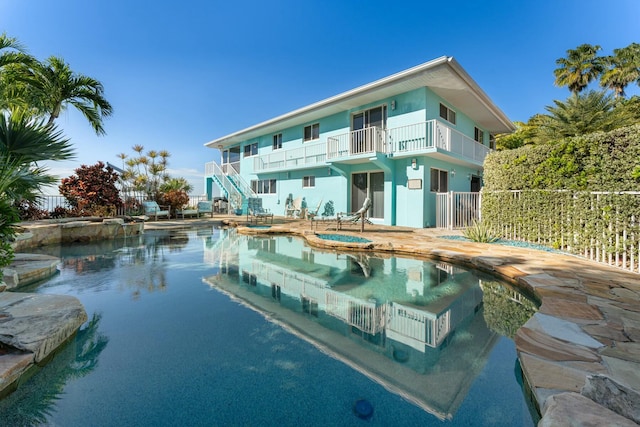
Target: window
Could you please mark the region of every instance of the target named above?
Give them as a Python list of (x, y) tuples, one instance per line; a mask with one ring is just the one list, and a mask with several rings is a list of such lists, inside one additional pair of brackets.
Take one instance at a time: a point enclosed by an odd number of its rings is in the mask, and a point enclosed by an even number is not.
[(281, 149), (282, 147), (282, 135), (281, 133), (279, 134), (273, 135), (273, 150)]
[(258, 143), (256, 142), (252, 144), (248, 144), (244, 146), (244, 155), (245, 157), (254, 156), (258, 154)]
[(474, 127), (474, 140), (482, 144), (483, 142), (483, 140), (484, 132), (480, 129), (476, 127)]
[(315, 176), (304, 176), (303, 179), (303, 188), (311, 188), (315, 187)]
[(266, 180), (251, 180), (251, 187), (254, 192), (258, 194), (276, 194), (276, 179), (268, 179)]
[(456, 113), (452, 110), (442, 104), (440, 104), (440, 117), (446, 120), (455, 125), (456, 123)]
[(319, 123), (316, 123), (316, 124), (305, 126), (304, 131), (304, 137), (303, 141), (307, 141), (314, 140), (319, 138)]
[(489, 136), (489, 147), (491, 150), (495, 150), (496, 148), (496, 142), (495, 135), (491, 134)]
[(431, 168), (431, 178), (430, 191), (433, 192), (443, 193), (448, 192), (448, 171), (439, 169)]

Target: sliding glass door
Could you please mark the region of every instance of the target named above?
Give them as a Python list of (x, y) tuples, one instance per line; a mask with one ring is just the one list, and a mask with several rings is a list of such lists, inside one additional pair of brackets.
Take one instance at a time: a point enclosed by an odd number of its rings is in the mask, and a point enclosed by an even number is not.
[(366, 197), (370, 197), (372, 201), (372, 205), (368, 212), (368, 217), (379, 219), (384, 219), (384, 172), (364, 172), (362, 173), (356, 173), (352, 174), (352, 186), (351, 211), (354, 212), (360, 209), (363, 205)]

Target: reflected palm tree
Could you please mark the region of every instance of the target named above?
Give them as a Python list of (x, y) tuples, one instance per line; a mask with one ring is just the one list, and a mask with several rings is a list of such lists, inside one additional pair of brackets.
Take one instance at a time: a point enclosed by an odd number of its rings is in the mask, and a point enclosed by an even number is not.
[(97, 368), (99, 356), (106, 347), (110, 340), (98, 330), (102, 314), (94, 313), (91, 319), (80, 328), (74, 341), (65, 345), (46, 366), (42, 367), (39, 372), (18, 387), (16, 391), (0, 401), (0, 425), (11, 425), (16, 426), (42, 424), (46, 423), (55, 403), (63, 392), (68, 381), (82, 378)]

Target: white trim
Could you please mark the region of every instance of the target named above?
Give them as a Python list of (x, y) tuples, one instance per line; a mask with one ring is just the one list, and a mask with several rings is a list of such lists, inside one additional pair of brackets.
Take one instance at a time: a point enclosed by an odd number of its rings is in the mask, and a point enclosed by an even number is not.
[[(458, 84), (466, 87), (470, 95), (492, 116), (492, 125), (482, 127), (490, 132), (497, 133), (505, 133), (511, 131), (515, 131), (515, 127), (505, 114), (494, 104), (486, 94), (456, 61), (453, 57), (442, 56), (436, 59), (337, 95), (233, 133), (213, 140), (203, 145), (214, 149), (219, 145), (230, 145), (266, 134), (279, 132), (283, 129), (317, 121), (327, 116), (344, 112), (354, 105), (363, 105), (374, 102), (391, 95), (405, 92), (422, 87), (428, 87), (437, 88), (438, 83), (451, 83), (452, 79)], [(449, 73), (435, 73), (436, 70), (442, 68)], [(472, 117), (473, 122), (478, 122)]]

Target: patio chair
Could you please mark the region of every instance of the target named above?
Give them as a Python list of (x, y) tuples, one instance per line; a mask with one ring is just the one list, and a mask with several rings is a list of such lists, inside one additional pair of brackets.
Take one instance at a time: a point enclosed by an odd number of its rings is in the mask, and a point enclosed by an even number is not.
[(209, 213), (211, 218), (212, 216), (213, 218), (213, 203), (210, 201), (199, 201), (197, 207), (197, 216), (200, 217), (200, 214), (204, 214)]
[(273, 224), (273, 220), (274, 214), (267, 209), (260, 207), (248, 207), (247, 212), (247, 220), (252, 223), (254, 219), (257, 224), (261, 219), (266, 223), (267, 219), (271, 218), (270, 219), (271, 224)]
[(295, 218), (299, 216), (301, 211), (302, 205), (302, 197), (297, 197), (299, 198), (294, 199), (290, 205), (286, 207), (286, 217)]
[(266, 209), (262, 207), (262, 198), (247, 198), (247, 222), (253, 222), (255, 219), (256, 225), (258, 221), (262, 220), (266, 223), (267, 219), (271, 218), (271, 223), (273, 223), (273, 213)]
[(170, 217), (170, 206), (159, 206), (156, 201), (143, 201), (142, 204), (144, 211), (144, 215), (149, 217), (153, 217), (156, 222), (159, 217), (166, 217), (168, 220)]

